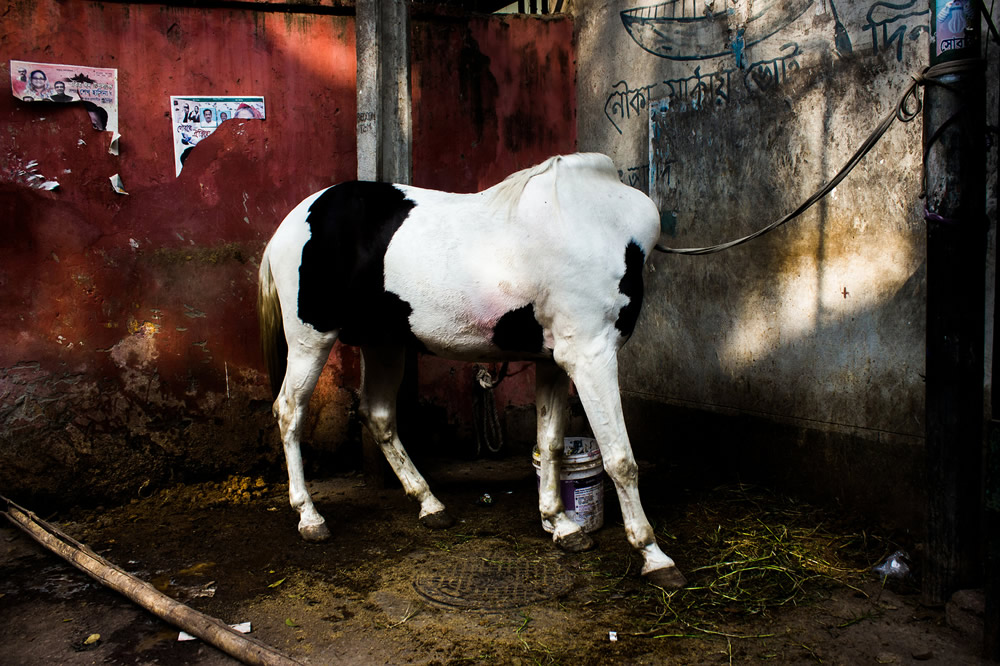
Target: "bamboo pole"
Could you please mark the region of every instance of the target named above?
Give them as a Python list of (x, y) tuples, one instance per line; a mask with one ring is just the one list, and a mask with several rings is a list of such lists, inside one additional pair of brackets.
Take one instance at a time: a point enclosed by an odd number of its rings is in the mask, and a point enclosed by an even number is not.
[(239, 633), (218, 619), (206, 615), (161, 593), (151, 585), (127, 573), (95, 553), (88, 547), (4, 497), (0, 496), (7, 509), (3, 514), (37, 542), (104, 585), (120, 593), (167, 622), (212, 645), (245, 664), (268, 666), (285, 666), (300, 664), (263, 643)]

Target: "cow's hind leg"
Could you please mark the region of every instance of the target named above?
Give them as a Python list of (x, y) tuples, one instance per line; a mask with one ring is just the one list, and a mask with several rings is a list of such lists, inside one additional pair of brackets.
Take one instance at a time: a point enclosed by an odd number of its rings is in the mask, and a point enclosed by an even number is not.
[(281, 389), (273, 407), (274, 413), (278, 420), (289, 477), (289, 497), (291, 506), (300, 514), (298, 529), (300, 534), (306, 541), (323, 541), (329, 538), (330, 532), (311, 499), (305, 481), (300, 446), (301, 429), (304, 422), (310, 398), (336, 338), (335, 333), (311, 337), (304, 332), (289, 349), (287, 366)]
[(560, 491), (560, 465), (563, 453), (565, 427), (566, 429), (569, 378), (565, 371), (553, 363), (539, 362), (536, 367), (537, 444), (540, 456), (539, 485), (539, 508), (541, 517), (553, 525), (553, 540), (560, 548), (569, 552), (580, 552), (593, 547), (593, 541), (578, 524), (570, 519), (565, 512)]
[(360, 411), (365, 423), (402, 485), (407, 495), (420, 503), (419, 521), (427, 527), (437, 529), (449, 527), (454, 522), (442, 503), (432, 494), (426, 481), (414, 466), (398, 437), (396, 419), (396, 400), (404, 369), (404, 349), (392, 347), (382, 348), (362, 347), (362, 381)]
[(638, 468), (631, 449), (623, 418), (618, 380), (618, 367), (615, 346), (598, 340), (593, 347), (564, 360), (567, 369), (575, 384), (601, 451), (605, 470), (614, 483), (620, 502), (627, 537), (631, 545), (638, 550), (643, 558), (642, 575), (651, 583), (669, 589), (682, 588), (687, 582), (672, 560), (661, 551), (640, 502), (638, 487)]

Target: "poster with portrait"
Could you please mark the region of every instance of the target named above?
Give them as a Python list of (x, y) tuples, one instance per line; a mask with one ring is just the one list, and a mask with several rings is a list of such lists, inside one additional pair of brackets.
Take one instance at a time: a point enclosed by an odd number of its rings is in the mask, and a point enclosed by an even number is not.
[(176, 175), (179, 176), (188, 152), (199, 142), (212, 133), (223, 122), (230, 119), (264, 119), (265, 115), (264, 97), (260, 96), (230, 96), (220, 97), (190, 96), (170, 96), (170, 108), (175, 158)]
[(95, 129), (113, 132), (111, 152), (117, 155), (118, 130), (118, 94), (117, 69), (11, 60), (10, 66), (12, 94), (22, 102), (77, 103), (86, 108)]

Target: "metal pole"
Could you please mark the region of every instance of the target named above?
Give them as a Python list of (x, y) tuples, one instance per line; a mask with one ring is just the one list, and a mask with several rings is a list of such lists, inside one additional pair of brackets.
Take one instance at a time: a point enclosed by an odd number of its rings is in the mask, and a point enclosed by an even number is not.
[(982, 581), (981, 523), (984, 323), (986, 236), (985, 213), (984, 76), (980, 51), (978, 4), (971, 2), (931, 1), (930, 78), (934, 81), (925, 88), (924, 131), (927, 245), (926, 434), (928, 509), (927, 542), (923, 580), (924, 603), (943, 604), (955, 591)]

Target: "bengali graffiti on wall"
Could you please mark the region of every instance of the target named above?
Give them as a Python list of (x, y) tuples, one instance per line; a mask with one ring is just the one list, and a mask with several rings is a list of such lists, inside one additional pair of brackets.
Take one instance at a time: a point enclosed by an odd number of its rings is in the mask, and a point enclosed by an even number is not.
[(871, 5), (866, 15), (866, 23), (861, 27), (861, 31), (870, 33), (873, 55), (896, 44), (896, 62), (902, 62), (904, 39), (915, 42), (921, 33), (930, 33), (928, 22), (930, 11), (925, 2), (922, 9), (915, 9), (918, 0), (912, 0), (908, 3), (898, 4), (880, 1)]
[(624, 183), (638, 189), (644, 189), (648, 183), (650, 170), (648, 164), (641, 164), (618, 170), (619, 179)]
[[(772, 93), (802, 68), (800, 62), (807, 54), (797, 41), (785, 41), (773, 57), (749, 61), (747, 48), (783, 31), (814, 4), (814, 0), (792, 0), (783, 3), (773, 0), (757, 7), (756, 12), (740, 24), (731, 9), (711, 13), (711, 2), (703, 3), (708, 13), (696, 17), (694, 4), (685, 7), (684, 0), (672, 0), (665, 3), (621, 11), (622, 20), (629, 37), (646, 52), (674, 61), (699, 62), (689, 74), (652, 82), (631, 83), (623, 77), (611, 86), (604, 103), (604, 115), (617, 134), (622, 135), (629, 123), (644, 127), (648, 121), (650, 104), (654, 100), (665, 100), (663, 110), (672, 112), (703, 111), (726, 106), (734, 94), (761, 95)], [(858, 33), (866, 33), (870, 40), (870, 57), (894, 47), (897, 61), (902, 61), (904, 47), (928, 32), (929, 8), (918, 6), (917, 0), (895, 3), (880, 0), (870, 5), (863, 22), (853, 25), (840, 14), (833, 0), (825, 0), (832, 19), (830, 38), (832, 51), (843, 58), (856, 53), (855, 43), (866, 43)], [(727, 38), (718, 32), (727, 26), (731, 36), (726, 49), (717, 47)], [(704, 64), (713, 58), (720, 62), (714, 68)], [(701, 45), (700, 39), (708, 40), (716, 46)]]
[(631, 88), (624, 79), (615, 84), (605, 102), (604, 113), (618, 133), (622, 134), (621, 124), (634, 118), (646, 121), (648, 117), (647, 106), (652, 99), (666, 99), (668, 109), (697, 111), (714, 106), (723, 106), (729, 102), (735, 85), (751, 94), (764, 93), (776, 87), (786, 80), (790, 73), (800, 69), (797, 59), (802, 53), (798, 43), (791, 42), (783, 45), (779, 56), (750, 63), (743, 68), (722, 65), (714, 71), (703, 74), (699, 64), (690, 76), (664, 80), (654, 84)]

